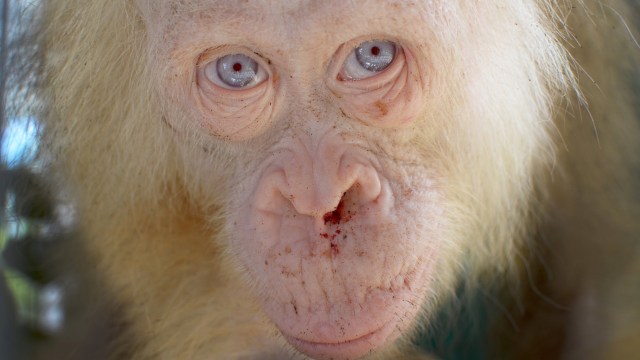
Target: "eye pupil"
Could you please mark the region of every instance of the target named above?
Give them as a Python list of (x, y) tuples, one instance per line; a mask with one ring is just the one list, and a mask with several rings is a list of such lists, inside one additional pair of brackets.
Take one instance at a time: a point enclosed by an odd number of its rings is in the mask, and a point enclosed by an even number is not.
[(238, 63), (235, 63), (233, 66), (233, 70), (236, 72), (240, 72), (242, 69), (242, 64)]
[(380, 52), (380, 48), (376, 46), (373, 46), (371, 49), (371, 54), (375, 56), (378, 56)]

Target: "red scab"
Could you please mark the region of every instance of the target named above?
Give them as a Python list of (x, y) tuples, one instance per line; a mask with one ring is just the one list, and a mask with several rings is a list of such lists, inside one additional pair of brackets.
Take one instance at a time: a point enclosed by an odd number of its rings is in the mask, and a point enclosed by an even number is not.
[(321, 233), (320, 236), (324, 238), (329, 238), (329, 237), (328, 233)]
[[(335, 225), (340, 223), (343, 219), (344, 206), (344, 202), (341, 200), (335, 210), (324, 215), (323, 219), (324, 219), (325, 224), (331, 224)], [(349, 220), (344, 220), (347, 221)]]
[(335, 234), (341, 234), (341, 230), (339, 229), (338, 228), (335, 232), (337, 233)]
[(331, 251), (333, 255), (336, 255), (340, 253), (339, 245), (333, 241), (331, 243)]

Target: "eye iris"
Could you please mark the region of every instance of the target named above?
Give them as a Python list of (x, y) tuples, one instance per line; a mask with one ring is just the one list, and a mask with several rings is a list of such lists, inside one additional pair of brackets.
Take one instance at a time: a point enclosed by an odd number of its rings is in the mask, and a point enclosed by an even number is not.
[(246, 86), (252, 82), (256, 77), (258, 66), (257, 62), (245, 55), (241, 54), (233, 54), (222, 57), (217, 60), (216, 68), (218, 76), (222, 82), (229, 86), (236, 88), (241, 88)]
[(394, 42), (374, 40), (372, 41), (368, 41), (361, 44), (355, 49), (356, 58), (359, 64), (366, 70), (374, 72), (380, 72), (389, 66), (393, 61), (395, 57), (395, 47)]

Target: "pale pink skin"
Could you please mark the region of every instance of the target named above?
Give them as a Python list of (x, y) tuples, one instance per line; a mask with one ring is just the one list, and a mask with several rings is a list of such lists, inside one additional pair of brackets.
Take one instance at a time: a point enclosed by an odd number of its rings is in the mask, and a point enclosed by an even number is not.
[[(229, 211), (226, 228), (232, 251), (249, 273), (264, 310), (291, 345), (303, 353), (321, 359), (353, 359), (388, 346), (411, 327), (429, 291), (439, 247), (443, 240), (444, 202), (437, 168), (426, 163), (412, 142), (436, 82), (428, 60), (428, 27), (407, 33), (405, 23), (427, 23), (419, 8), (383, 1), (370, 2), (370, 6), (351, 7), (342, 1), (297, 2), (250, 1), (242, 6), (235, 1), (192, 1), (193, 13), (176, 0), (154, 1), (141, 0), (137, 2), (147, 23), (153, 60), (162, 68), (168, 68), (164, 90), (175, 106), (167, 110), (169, 122), (178, 133), (198, 133), (214, 147), (224, 148), (234, 160), (228, 169)], [(223, 89), (208, 81), (202, 70), (206, 64), (226, 54), (243, 53), (255, 59), (268, 72), (268, 79), (254, 88), (240, 91)], [(394, 41), (399, 49), (393, 64), (374, 78), (346, 82), (339, 77), (345, 60), (355, 46), (371, 38)]]

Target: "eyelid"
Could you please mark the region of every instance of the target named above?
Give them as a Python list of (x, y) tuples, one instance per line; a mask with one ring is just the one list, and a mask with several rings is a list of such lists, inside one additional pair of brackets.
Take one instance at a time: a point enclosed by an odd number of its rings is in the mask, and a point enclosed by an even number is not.
[[(399, 48), (396, 42), (387, 40), (373, 39), (361, 43), (354, 47), (344, 61), (338, 76), (340, 81), (361, 81), (381, 74), (389, 68), (395, 61), (399, 52)], [(358, 57), (358, 52), (359, 50), (367, 47), (367, 45), (379, 46), (383, 48), (390, 44), (393, 48), (393, 50), (390, 61), (382, 68), (378, 70), (369, 70), (363, 65)], [(378, 43), (378, 45), (374, 45), (374, 43)]]
[[(342, 94), (358, 94), (376, 90), (381, 88), (394, 81), (401, 73), (407, 65), (407, 57), (406, 50), (400, 41), (383, 37), (368, 37), (363, 39), (356, 39), (348, 42), (340, 46), (336, 52), (329, 65), (327, 73), (327, 81), (328, 85), (334, 92)], [(372, 39), (380, 39), (386, 41), (392, 41), (396, 46), (396, 54), (392, 63), (382, 71), (374, 76), (358, 80), (346, 80), (340, 78), (340, 73), (347, 58), (359, 44)]]
[[(401, 41), (389, 36), (380, 36), (372, 35), (351, 40), (341, 45), (336, 51), (328, 67), (327, 74), (329, 83), (350, 83), (348, 86), (371, 90), (383, 86), (387, 83), (392, 73), (396, 73), (403, 67), (397, 65), (404, 65), (405, 59), (404, 53), (405, 49)], [(375, 75), (367, 78), (357, 80), (341, 79), (340, 74), (347, 60), (359, 45), (371, 40), (376, 40), (393, 42), (396, 49), (395, 58), (388, 67)]]
[[(184, 110), (193, 112), (195, 118), (199, 119), (202, 127), (213, 136), (232, 141), (242, 141), (256, 136), (268, 128), (273, 118), (273, 112), (278, 102), (277, 95), (277, 83), (273, 70), (268, 60), (246, 48), (238, 46), (222, 46), (217, 48), (212, 48), (204, 51), (194, 59), (189, 84), (189, 96), (192, 101), (193, 106)], [(265, 80), (250, 88), (228, 89), (220, 86), (209, 80), (204, 72), (207, 65), (228, 54), (243, 54), (255, 61), (266, 73)]]
[[(256, 53), (245, 48), (232, 46), (222, 46), (214, 48), (208, 49), (200, 54), (196, 62), (196, 80), (197, 84), (203, 91), (212, 95), (235, 97), (250, 97), (264, 85), (269, 83), (272, 78), (272, 70), (268, 62)], [(252, 59), (258, 64), (259, 72), (264, 72), (265, 76), (263, 80), (254, 86), (247, 88), (227, 88), (213, 82), (205, 75), (205, 70), (208, 65), (227, 55), (233, 54), (242, 54)]]

